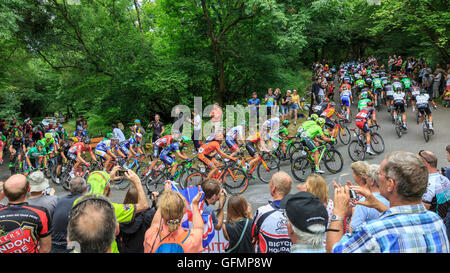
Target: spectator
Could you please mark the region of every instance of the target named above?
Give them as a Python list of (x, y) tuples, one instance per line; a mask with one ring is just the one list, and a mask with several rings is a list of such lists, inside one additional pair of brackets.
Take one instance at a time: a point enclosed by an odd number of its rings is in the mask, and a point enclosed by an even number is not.
[(108, 253), (112, 252), (111, 247), (119, 228), (115, 215), (115, 210), (113, 206), (106, 198), (95, 195), (85, 195), (74, 205), (70, 212), (67, 230), (67, 238), (68, 242), (75, 242), (79, 248), (74, 250), (81, 253)]
[(58, 197), (54, 195), (55, 191), (53, 188), (49, 189), (49, 182), (42, 171), (35, 171), (29, 175), (28, 179), (30, 186), (30, 195), (27, 200), (30, 205), (38, 206), (43, 207), (48, 211), (50, 218), (52, 218), (56, 205), (58, 201)]
[(114, 123), (115, 124), (112, 124), (113, 133), (115, 138), (117, 138), (119, 143), (121, 143), (125, 141), (126, 141), (126, 139), (123, 132), (119, 127), (118, 129), (118, 125)]
[(250, 109), (250, 120), (254, 119), (255, 115), (257, 121), (259, 120), (259, 116), (260, 100), (261, 99), (257, 98), (257, 93), (255, 92), (252, 93), (252, 97), (248, 102), (248, 106)]
[[(0, 226), (2, 230), (1, 234), (1, 238), (8, 238), (8, 243), (1, 239), (0, 253), (48, 253), (51, 249), (51, 219), (48, 212), (45, 208), (27, 204), (27, 193), (30, 189), (29, 182), (25, 176), (20, 174), (16, 174), (8, 178), (3, 185), (3, 193), (8, 200), (8, 204), (0, 208)], [(22, 236), (17, 236), (19, 234)]]
[(401, 72), (402, 67), (403, 63), (402, 57), (400, 56), (398, 56), (398, 59), (395, 65), (396, 67), (396, 72)]
[(284, 95), (281, 99), (280, 109), (281, 109), (282, 120), (284, 120), (288, 119), (289, 108), (292, 102), (291, 90), (287, 90), (286, 95)]
[(178, 105), (176, 107), (175, 105), (174, 111), (172, 115), (173, 118), (174, 116), (174, 123), (172, 127), (172, 135), (177, 139), (181, 138), (183, 130), (183, 124), (185, 120), (183, 113)]
[[(292, 98), (292, 103), (290, 106), (290, 114), (289, 114), (294, 121), (294, 125), (296, 125), (297, 120), (298, 116), (298, 111), (300, 108), (301, 103), (300, 102), (300, 97), (297, 91), (297, 89), (293, 89)], [(319, 91), (319, 95), (320, 97), (320, 93)]]
[(287, 225), (289, 236), (292, 242), (291, 249), (291, 253), (326, 253), (323, 242), (325, 238), (327, 222), (328, 222), (328, 214), (321, 200), (311, 193), (305, 192), (298, 192), (298, 193), (284, 197), (281, 202), (281, 206), (285, 211), (286, 216), (288, 220)]
[[(446, 157), (448, 162), (450, 162), (450, 144), (446, 146)], [(445, 175), (450, 181), (450, 167), (448, 169), (447, 167), (445, 171)], [(0, 199), (1, 201), (1, 197)]]
[[(204, 206), (203, 211), (204, 214), (210, 214), (212, 217), (212, 221), (214, 226), (216, 230), (221, 230), (222, 228), (224, 217), (224, 212), (223, 208), (226, 200), (226, 194), (225, 189), (222, 188), (219, 181), (215, 179), (206, 179), (201, 186), (204, 193), (205, 197), (206, 206)], [(216, 214), (211, 206), (211, 205), (215, 205), (219, 200), (217, 215)]]
[(148, 129), (153, 128), (152, 142), (154, 145), (154, 142), (160, 138), (164, 133), (165, 130), (164, 123), (160, 121), (160, 118), (159, 114), (156, 114), (153, 121), (148, 125)]
[(289, 253), (291, 244), (286, 227), (284, 224), (287, 219), (280, 208), (280, 203), (283, 198), (290, 193), (292, 185), (292, 178), (287, 173), (280, 171), (273, 175), (269, 182), (269, 188), (273, 201), (268, 201), (269, 204), (258, 208), (255, 214), (252, 229), (252, 237), (254, 241), (256, 253)]
[[(156, 212), (154, 208), (149, 208), (141, 212), (137, 213), (131, 221), (124, 223), (120, 223), (120, 230), (119, 234), (117, 238), (118, 249), (120, 253), (144, 253), (144, 249), (143, 244), (145, 236), (145, 233), (150, 226), (155, 213)], [(132, 185), (129, 189), (124, 199), (123, 204), (138, 204), (138, 192), (136, 186)], [(158, 196), (158, 192), (155, 192), (151, 195), (152, 201), (156, 201), (156, 197)]]
[(197, 109), (193, 109), (192, 111), (193, 119), (187, 119), (188, 122), (192, 124), (194, 129), (193, 132), (192, 138), (194, 145), (195, 153), (198, 153), (198, 149), (199, 149), (201, 145), (200, 145), (202, 126), (202, 121), (201, 117), (198, 113), (198, 111)]
[(380, 217), (361, 226), (349, 234), (343, 235), (343, 219), (348, 211), (350, 199), (349, 187), (335, 184), (334, 215), (332, 216), (330, 228), (338, 231), (327, 233), (327, 252), (399, 252), (403, 253), (414, 252), (440, 252), (449, 253), (449, 243), (444, 224), (441, 218), (433, 212), (427, 211), (422, 202), (422, 197), (427, 187), (427, 167), (413, 153), (405, 152), (392, 152), (387, 155), (381, 164), (378, 174), (378, 180), (381, 194), (390, 202), (390, 209), (372, 195), (369, 189), (358, 186), (350, 186), (357, 193), (365, 196), (365, 201), (356, 203), (374, 208), (381, 212)]
[(328, 215), (328, 221), (327, 226), (329, 226), (331, 217), (333, 212), (334, 204), (332, 200), (329, 195), (329, 190), (326, 182), (324, 178), (317, 174), (311, 174), (307, 179), (305, 184), (296, 185), (299, 191), (305, 191), (310, 193), (318, 197), (326, 208)]
[(268, 92), (265, 97), (266, 109), (267, 113), (266, 111), (267, 118), (270, 118), (273, 112), (274, 109), (275, 111), (276, 102), (275, 98), (277, 97), (273, 94), (273, 89), (269, 87)]
[(280, 111), (280, 107), (279, 107), (282, 95), (281, 92), (280, 88), (276, 88), (275, 93), (274, 91), (275, 101), (274, 113), (278, 113)]
[(237, 194), (231, 196), (228, 201), (227, 210), (227, 221), (223, 228), (224, 237), (229, 241), (229, 244), (225, 251), (228, 253), (254, 253), (255, 251), (254, 247), (252, 243), (252, 214), (251, 205), (247, 202), (243, 196)]
[(320, 83), (321, 77), (317, 77), (316, 80), (312, 86), (311, 93), (312, 91), (313, 99), (313, 104), (319, 104), (318, 99), (319, 92), (321, 88)]
[[(380, 194), (378, 181), (378, 177), (377, 173), (379, 169), (379, 165), (375, 164), (367, 165), (368, 169), (366, 175), (366, 177), (362, 180), (362, 184), (359, 184), (359, 186), (364, 187), (370, 190), (374, 197), (383, 203), (386, 207), (390, 207), (389, 201)], [(373, 208), (369, 208), (365, 206), (357, 204), (353, 211), (350, 226), (350, 231), (354, 230), (364, 223), (377, 218), (380, 216), (380, 212)], [(364, 201), (363, 197), (360, 201)]]
[(222, 128), (222, 117), (223, 113), (221, 108), (218, 103), (213, 104), (213, 108), (210, 115), (212, 124), (212, 130), (215, 134), (216, 133)]
[(422, 160), (427, 168), (428, 172), (428, 184), (426, 192), (423, 196), (422, 200), (424, 204), (427, 209), (436, 213), (445, 221), (448, 212), (450, 207), (450, 180), (446, 177), (438, 172), (437, 165), (438, 160), (436, 156), (430, 151), (426, 151), (420, 150), (417, 157)]
[(70, 180), (69, 185), (69, 194), (59, 199), (58, 203), (56, 205), (53, 216), (53, 224), (52, 247), (52, 253), (67, 253), (71, 251), (67, 249), (67, 233), (68, 217), (71, 210), (73, 206), (74, 201), (83, 195), (87, 188), (86, 181), (80, 177), (76, 177)]
[(431, 98), (432, 98), (433, 92), (432, 88), (433, 80), (433, 79), (430, 72), (429, 74), (428, 71), (423, 72), (425, 73), (422, 80), (422, 88), (426, 90), (430, 97)]
[(185, 215), (187, 202), (185, 198), (180, 193), (171, 190), (170, 183), (167, 183), (161, 197), (158, 198), (157, 210), (150, 227), (145, 233), (144, 248), (144, 253), (171, 253), (175, 252), (192, 253), (198, 253), (202, 252), (203, 248), (202, 244), (204, 224), (199, 209), (199, 202), (202, 195), (201, 190), (193, 200), (191, 205), (192, 217), (192, 221), (193, 225), (191, 230), (186, 230), (181, 226), (183, 216)]
[(443, 93), (443, 106), (447, 108), (450, 107), (450, 85), (447, 85), (446, 89)]

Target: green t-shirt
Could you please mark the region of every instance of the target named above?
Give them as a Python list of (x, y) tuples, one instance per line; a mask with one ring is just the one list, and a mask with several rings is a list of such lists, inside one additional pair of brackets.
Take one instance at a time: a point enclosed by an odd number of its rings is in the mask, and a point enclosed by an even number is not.
[(322, 136), (324, 135), (323, 131), (321, 127), (317, 125), (313, 125), (307, 129), (306, 134), (308, 137), (312, 139), (316, 137), (317, 136)]

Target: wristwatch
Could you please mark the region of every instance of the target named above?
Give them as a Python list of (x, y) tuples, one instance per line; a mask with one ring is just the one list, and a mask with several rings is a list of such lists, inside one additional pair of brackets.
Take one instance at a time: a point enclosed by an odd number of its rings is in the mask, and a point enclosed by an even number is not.
[(338, 217), (340, 216), (332, 215), (330, 219), (330, 221), (344, 221), (344, 218)]

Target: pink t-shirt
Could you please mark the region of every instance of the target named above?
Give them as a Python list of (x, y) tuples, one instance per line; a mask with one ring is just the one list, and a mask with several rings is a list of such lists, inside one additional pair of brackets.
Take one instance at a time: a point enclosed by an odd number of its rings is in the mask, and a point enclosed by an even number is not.
[(220, 122), (221, 120), (222, 114), (223, 114), (221, 109), (219, 108), (215, 108), (217, 109), (212, 110), (211, 115), (212, 119), (210, 120), (213, 122)]

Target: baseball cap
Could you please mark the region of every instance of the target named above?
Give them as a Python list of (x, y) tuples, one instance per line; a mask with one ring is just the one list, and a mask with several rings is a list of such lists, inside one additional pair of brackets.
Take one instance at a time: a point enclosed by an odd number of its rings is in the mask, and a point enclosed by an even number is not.
[(47, 188), (49, 187), (49, 182), (42, 171), (37, 171), (35, 172), (34, 172), (29, 175), (28, 179), (30, 186), (30, 191), (33, 192), (39, 192), (43, 191)]
[(302, 231), (312, 233), (308, 228), (312, 225), (317, 224), (323, 225), (326, 230), (328, 219), (328, 215), (327, 211), (325, 207), (319, 199), (314, 195), (310, 193), (306, 192), (300, 192), (293, 194), (288, 194), (281, 200), (280, 207), (285, 210), (288, 220), (297, 228)]

